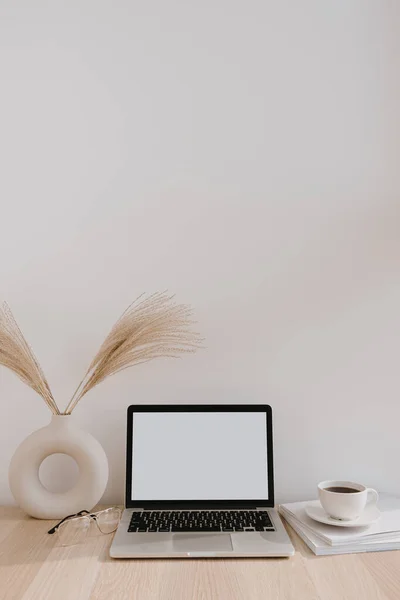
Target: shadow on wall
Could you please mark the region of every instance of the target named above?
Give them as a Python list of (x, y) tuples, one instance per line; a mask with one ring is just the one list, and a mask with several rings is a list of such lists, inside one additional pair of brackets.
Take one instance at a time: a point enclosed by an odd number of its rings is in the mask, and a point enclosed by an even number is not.
[[(287, 495), (290, 483), (285, 489), (287, 462), (284, 448), (279, 447), (288, 439), (293, 440), (292, 428), (293, 416), (301, 416), (302, 406), (298, 404), (299, 388), (293, 368), (303, 350), (301, 342), (296, 345), (289, 361), (287, 354), (280, 360), (281, 368), (276, 363), (271, 367), (270, 359), (298, 333), (326, 321), (332, 321), (355, 308), (367, 295), (379, 292), (380, 286), (398, 276), (400, 205), (396, 202), (391, 203), (382, 201), (381, 205), (363, 213), (330, 220), (311, 237), (303, 238), (303, 242), (280, 265), (276, 272), (267, 271), (257, 289), (250, 290), (245, 306), (233, 303), (229, 306), (230, 314), (240, 334), (242, 347), (252, 349), (248, 359), (257, 364), (240, 371), (233, 384), (228, 379), (230, 362), (225, 365), (217, 387), (195, 387), (197, 382), (191, 382), (193, 389), (178, 391), (171, 386), (140, 389), (133, 377), (129, 387), (136, 385), (136, 397), (163, 398), (163, 402), (184, 403), (189, 396), (193, 402), (237, 402), (266, 401), (276, 409), (276, 431), (275, 440), (278, 480), (278, 487)], [(118, 408), (107, 409), (103, 399), (116, 392), (116, 382), (110, 383), (110, 387), (96, 389), (96, 398), (88, 398), (82, 411), (76, 415), (79, 424), (94, 435), (103, 446), (109, 461), (110, 475), (103, 503), (124, 503), (126, 427), (126, 398), (130, 397), (128, 390), (124, 390), (120, 379)], [(299, 432), (299, 451), (295, 456), (300, 466), (308, 457), (318, 479), (321, 468), (312, 443), (304, 440), (307, 432)], [(303, 360), (299, 362), (303, 371), (309, 366), (310, 373), (305, 372), (303, 393), (309, 396), (314, 367)], [(282, 379), (290, 376), (292, 384), (282, 390)], [(225, 314), (221, 314), (222, 324), (228, 329), (227, 310), (224, 305)], [(239, 382), (246, 387), (247, 394), (238, 389)], [(244, 344), (244, 335), (249, 335), (251, 344)], [(254, 317), (254, 328), (247, 324)], [(212, 305), (209, 309), (215, 312), (216, 306)], [(262, 304), (262, 312), (260, 320), (260, 300)], [(350, 440), (354, 432), (349, 431)], [(365, 428), (363, 421), (359, 427)], [(344, 396), (342, 402), (348, 402)]]
[(101, 443), (106, 453), (109, 464), (109, 478), (105, 493), (101, 502), (107, 504), (124, 504), (125, 482), (125, 460), (126, 438), (126, 410), (109, 410), (105, 409), (104, 419), (96, 419), (91, 425), (91, 432)]
[[(277, 426), (275, 440), (277, 465), (285, 465), (284, 449), (280, 448), (283, 439), (293, 439), (291, 425), (294, 410), (302, 411), (302, 407), (292, 407), (298, 398), (281, 396), (274, 383), (274, 374), (268, 371), (269, 357), (265, 352), (274, 354), (299, 332), (328, 321), (332, 321), (353, 310), (370, 294), (379, 292), (380, 286), (397, 276), (400, 241), (398, 230), (400, 218), (400, 208), (397, 203), (382, 204), (379, 208), (328, 222), (316, 232), (313, 238), (307, 238), (279, 269), (276, 273), (268, 274), (259, 287), (259, 293), (248, 298), (247, 311), (254, 314), (259, 313), (260, 295), (264, 297), (263, 319), (261, 323), (257, 320), (260, 330), (248, 329), (245, 316), (237, 313), (238, 307), (233, 305), (237, 327), (246, 326), (248, 335), (258, 337), (262, 348), (253, 348), (253, 352), (259, 353), (263, 368), (257, 381), (258, 367), (249, 372), (248, 377), (253, 377), (246, 390), (238, 390), (238, 379), (233, 387), (231, 382), (218, 382), (218, 386), (188, 390), (183, 393), (169, 387), (160, 393), (159, 389), (136, 390), (139, 398), (143, 395), (149, 399), (162, 397), (164, 402), (184, 403), (189, 396), (193, 402), (266, 402), (274, 406)], [(125, 407), (113, 410), (104, 409), (104, 417), (90, 422), (90, 430), (102, 444), (109, 459), (110, 477), (103, 501), (110, 503), (122, 503), (124, 499), (125, 465), (125, 436), (126, 418)], [(311, 442), (304, 441), (304, 430), (299, 441), (303, 446), (299, 458), (300, 463), (308, 456), (316, 472), (313, 478), (318, 479), (320, 466), (314, 455), (315, 450)], [(278, 481), (278, 489), (284, 489), (284, 483)], [(280, 468), (278, 480), (285, 471)], [(310, 386), (307, 378), (305, 384), (308, 391)], [(247, 383), (242, 379), (242, 387)], [(292, 365), (285, 364), (289, 370)]]
[(259, 289), (261, 295), (265, 296), (265, 328), (270, 328), (277, 336), (288, 337), (298, 328), (303, 328), (334, 317), (348, 310), (370, 291), (380, 290), (378, 286), (398, 273), (400, 249), (400, 238), (398, 234), (400, 223), (400, 204), (393, 201), (360, 214), (329, 221), (324, 227), (320, 227), (313, 238), (309, 238), (288, 257), (285, 265), (281, 265), (278, 272), (267, 275), (260, 284)]

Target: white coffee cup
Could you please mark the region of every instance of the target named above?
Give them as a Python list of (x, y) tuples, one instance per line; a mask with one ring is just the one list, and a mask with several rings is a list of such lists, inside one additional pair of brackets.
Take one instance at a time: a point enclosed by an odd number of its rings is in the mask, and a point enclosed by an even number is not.
[[(329, 480), (318, 483), (318, 491), (321, 504), (327, 514), (332, 517), (339, 520), (354, 520), (360, 517), (367, 504), (377, 504), (379, 496), (376, 490), (369, 488), (357, 483), (346, 481)], [(370, 494), (371, 498), (367, 498)]]

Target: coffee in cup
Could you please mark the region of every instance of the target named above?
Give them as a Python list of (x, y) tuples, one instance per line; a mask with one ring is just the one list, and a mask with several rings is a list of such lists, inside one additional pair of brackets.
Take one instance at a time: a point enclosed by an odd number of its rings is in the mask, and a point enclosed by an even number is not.
[(328, 480), (318, 484), (318, 491), (321, 504), (327, 514), (332, 517), (339, 520), (355, 520), (360, 517), (367, 504), (376, 504), (379, 498), (378, 494), (375, 490), (353, 482), (345, 481)]

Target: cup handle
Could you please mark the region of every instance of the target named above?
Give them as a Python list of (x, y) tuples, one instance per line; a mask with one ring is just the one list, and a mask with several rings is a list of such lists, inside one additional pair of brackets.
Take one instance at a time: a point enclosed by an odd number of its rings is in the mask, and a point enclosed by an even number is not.
[(377, 504), (379, 499), (379, 495), (377, 491), (375, 489), (371, 488), (367, 488), (367, 494), (372, 497), (367, 500), (367, 504)]

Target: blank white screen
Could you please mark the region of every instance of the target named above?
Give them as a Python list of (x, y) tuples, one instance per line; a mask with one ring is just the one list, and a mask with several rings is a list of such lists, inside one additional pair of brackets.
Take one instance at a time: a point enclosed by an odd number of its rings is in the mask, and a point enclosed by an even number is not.
[(268, 499), (266, 416), (264, 412), (206, 412), (192, 413), (135, 413), (133, 419), (133, 445), (132, 500), (181, 500)]

